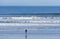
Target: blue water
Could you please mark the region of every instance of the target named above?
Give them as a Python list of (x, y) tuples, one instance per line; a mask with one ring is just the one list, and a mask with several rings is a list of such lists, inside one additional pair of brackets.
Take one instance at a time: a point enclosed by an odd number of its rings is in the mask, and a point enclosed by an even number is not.
[[(28, 34), (60, 34), (60, 26), (28, 26), (30, 27), (26, 26), (3, 26), (5, 27), (1, 26), (0, 25), (0, 30), (3, 30), (1, 31), (0, 32), (0, 34), (25, 34), (24, 28), (25, 30), (25, 28), (28, 29), (28, 28), (32, 29), (32, 30), (28, 30)], [(33, 30), (34, 29), (38, 29), (37, 30)], [(21, 29), (22, 29), (22, 30), (21, 31)], [(41, 29), (42, 29), (42, 30), (41, 31)], [(51, 30), (52, 29), (54, 30)], [(57, 29), (59, 30), (56, 30)]]
[[(27, 36), (28, 36), (27, 38), (29, 39), (60, 39), (60, 30), (56, 30), (56, 29), (60, 29), (60, 26), (45, 26), (46, 27), (40, 26), (40, 27), (38, 26), (37, 27), (32, 26), (32, 27), (31, 26), (29, 28), (41, 28), (41, 29), (47, 28), (49, 29), (52, 28), (55, 29), (55, 30), (27, 30)], [(2, 31), (0, 31), (0, 39), (25, 39), (25, 30), (20, 30), (21, 28), (28, 28), (28, 27), (24, 27), (24, 26), (5, 26), (3, 27), (3, 26), (0, 26), (0, 30), (2, 30)], [(10, 30), (9, 29), (10, 29)], [(8, 30), (9, 30), (9, 31)]]
[[(31, 12), (31, 14), (44, 13), (60, 13), (60, 6), (0, 6), (0, 16), (2, 14), (3, 15), (4, 14), (9, 15), (16, 14), (14, 15), (19, 14), (30, 14)], [(26, 38), (31, 39), (60, 39), (60, 30), (28, 30), (28, 37)], [(13, 30), (9, 31), (0, 31), (0, 39), (25, 39), (25, 31), (23, 30), (18, 30), (12, 31)], [(17, 29), (22, 28), (28, 28), (26, 27), (5, 27), (7, 26), (3, 27), (0, 26), (0, 30), (2, 27), (3, 29), (6, 28), (7, 30), (13, 28), (11, 29), (15, 28), (19, 28)], [(54, 28), (60, 29), (60, 26), (52, 27), (51, 26), (47, 28)], [(32, 26), (35, 28), (45, 28), (47, 27), (36, 27)], [(30, 26), (30, 28), (31, 28), (31, 27)], [(58, 34), (58, 35), (57, 36), (57, 34)]]
[(60, 6), (0, 6), (0, 14), (22, 14), (20, 13), (24, 14), (35, 13), (60, 13)]

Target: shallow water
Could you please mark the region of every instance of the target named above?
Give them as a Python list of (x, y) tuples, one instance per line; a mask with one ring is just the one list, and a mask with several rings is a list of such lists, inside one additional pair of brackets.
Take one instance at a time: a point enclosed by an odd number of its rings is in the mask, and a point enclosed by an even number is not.
[[(32, 35), (28, 35), (27, 38), (28, 39), (60, 39), (60, 35), (34, 35), (30, 34)], [(22, 35), (20, 34), (18, 35), (2, 35), (1, 34), (0, 39), (25, 39), (25, 35), (23, 33)]]
[[(27, 39), (60, 39), (60, 30), (27, 30)], [(26, 36), (25, 30), (8, 30), (10, 31), (6, 30), (0, 30), (0, 39), (25, 39), (25, 34)], [(0, 27), (1, 28), (6, 28), (4, 29), (11, 28), (9, 29), (14, 28), (20, 28), (18, 27), (8, 27), (4, 26), (6, 27)], [(58, 26), (54, 27), (56, 28), (57, 27), (58, 29)], [(50, 25), (49, 27), (51, 27)], [(23, 26), (23, 28), (24, 28), (24, 27)], [(25, 26), (25, 28), (26, 28), (26, 27)]]

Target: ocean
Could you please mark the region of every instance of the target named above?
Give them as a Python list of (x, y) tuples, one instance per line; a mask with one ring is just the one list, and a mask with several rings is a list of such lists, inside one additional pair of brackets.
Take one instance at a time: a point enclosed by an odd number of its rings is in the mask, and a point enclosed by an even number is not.
[(20, 13), (25, 14), (29, 14), (32, 13), (30, 14), (37, 13), (60, 13), (60, 6), (0, 6), (0, 14), (22, 14)]
[[(7, 15), (30, 15), (34, 14), (32, 15), (36, 14), (34, 15), (44, 14), (49, 13), (47, 15), (51, 13), (55, 13), (55, 17), (57, 15), (60, 15), (59, 12), (60, 14), (60, 6), (0, 6), (0, 15), (4, 15), (2, 16)], [(40, 26), (37, 27), (34, 26), (30, 27), (31, 28), (33, 27), (38, 29), (40, 28), (44, 29), (42, 30), (27, 30), (27, 39), (60, 39), (60, 26), (52, 26), (46, 27), (48, 26), (42, 27), (43, 26), (39, 27)], [(28, 27), (21, 26), (23, 27), (16, 26), (12, 26), (14, 27), (10, 26), (0, 26), (0, 39), (25, 39), (25, 34), (26, 36), (25, 31), (26, 30), (18, 30), (21, 28), (29, 28), (29, 27)], [(55, 30), (50, 30), (51, 28)], [(43, 30), (45, 29), (47, 29), (47, 30)], [(57, 13), (58, 13), (59, 14), (57, 14)], [(12, 29), (13, 29), (13, 30), (12, 31)], [(57, 31), (57, 29), (58, 29), (58, 30)]]

